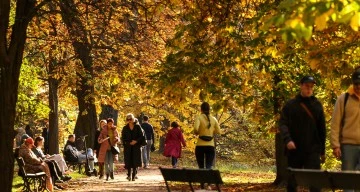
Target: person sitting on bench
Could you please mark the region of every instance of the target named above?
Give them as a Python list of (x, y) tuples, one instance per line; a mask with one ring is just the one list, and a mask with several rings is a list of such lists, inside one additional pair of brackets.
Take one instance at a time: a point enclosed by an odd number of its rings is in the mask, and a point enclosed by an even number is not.
[(47, 164), (33, 153), (31, 149), (34, 147), (34, 140), (30, 137), (25, 140), (25, 141), (21, 146), (19, 150), (19, 157), (22, 157), (25, 163), (25, 167), (24, 167), (27, 173), (32, 173), (45, 172), (46, 176), (46, 187), (48, 191), (53, 191), (54, 187), (53, 186), (53, 182), (51, 178), (51, 175), (50, 170)]
[[(64, 148), (64, 150), (65, 160), (69, 162), (85, 162), (86, 160), (86, 156), (85, 152), (81, 151), (78, 151), (78, 150), (75, 145), (75, 134), (73, 134), (68, 136), (68, 140)], [(89, 161), (89, 165), (90, 171), (93, 171), (94, 167), (94, 161), (93, 152), (91, 148), (88, 148), (87, 150), (87, 154)]]
[(65, 161), (59, 154), (49, 155), (45, 155), (42, 150), (42, 147), (44, 143), (44, 138), (41, 136), (39, 136), (35, 138), (35, 148), (32, 149), (32, 150), (37, 157), (43, 160), (48, 164), (50, 168), (53, 167), (52, 169), (56, 176), (58, 180), (65, 181), (67, 181), (71, 179), (71, 177), (67, 175), (65, 175), (65, 172), (68, 168)]

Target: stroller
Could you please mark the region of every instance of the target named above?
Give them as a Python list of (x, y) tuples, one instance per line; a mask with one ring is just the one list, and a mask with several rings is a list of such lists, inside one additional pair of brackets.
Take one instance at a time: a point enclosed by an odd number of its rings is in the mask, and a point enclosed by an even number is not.
[(91, 175), (98, 176), (98, 173), (96, 169), (95, 168), (92, 170), (90, 169), (89, 160), (87, 149), (86, 139), (85, 138), (89, 135), (84, 135), (86, 136), (80, 136), (81, 141), (85, 144), (84, 145), (85, 153), (86, 157), (85, 172), (87, 176), (93, 176)]

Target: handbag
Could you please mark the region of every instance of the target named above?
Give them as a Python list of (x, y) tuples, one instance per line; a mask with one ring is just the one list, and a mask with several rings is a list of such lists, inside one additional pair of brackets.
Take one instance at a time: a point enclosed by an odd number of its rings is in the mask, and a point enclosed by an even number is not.
[(116, 146), (111, 146), (111, 151), (113, 155), (117, 155), (120, 154), (120, 149)]
[(111, 151), (113, 155), (117, 155), (120, 154), (120, 149), (116, 146), (112, 146), (109, 138), (108, 141), (111, 147)]
[(211, 136), (199, 136), (200, 139), (206, 141), (210, 141), (214, 138)]

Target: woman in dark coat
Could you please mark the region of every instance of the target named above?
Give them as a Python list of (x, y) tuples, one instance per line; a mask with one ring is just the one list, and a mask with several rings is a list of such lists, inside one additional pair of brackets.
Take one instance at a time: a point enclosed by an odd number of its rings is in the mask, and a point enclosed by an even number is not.
[(121, 138), (124, 148), (124, 159), (125, 167), (128, 171), (127, 175), (127, 179), (130, 181), (130, 180), (135, 181), (138, 167), (142, 167), (141, 154), (141, 148), (144, 141), (145, 143), (145, 138), (144, 133), (140, 125), (136, 124), (135, 123), (135, 118), (133, 114), (127, 114), (126, 118), (127, 124), (127, 125), (123, 127), (122, 131)]

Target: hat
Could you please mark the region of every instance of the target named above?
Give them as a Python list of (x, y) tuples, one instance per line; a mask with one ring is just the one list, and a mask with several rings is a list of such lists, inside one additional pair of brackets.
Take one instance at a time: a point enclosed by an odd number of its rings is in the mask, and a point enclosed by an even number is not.
[(310, 82), (316, 84), (316, 82), (313, 76), (304, 76), (300, 81), (301, 84), (305, 83), (309, 83)]
[(360, 83), (360, 71), (355, 71), (352, 75), (352, 79), (353, 83)]
[(21, 141), (23, 141), (29, 138), (30, 138), (30, 136), (26, 134), (23, 134), (21, 137)]
[(25, 142), (27, 145), (30, 145), (34, 146), (34, 140), (30, 137), (26, 139)]

